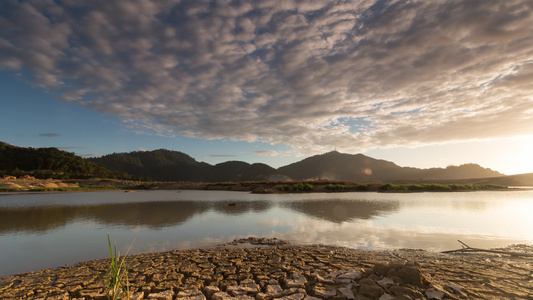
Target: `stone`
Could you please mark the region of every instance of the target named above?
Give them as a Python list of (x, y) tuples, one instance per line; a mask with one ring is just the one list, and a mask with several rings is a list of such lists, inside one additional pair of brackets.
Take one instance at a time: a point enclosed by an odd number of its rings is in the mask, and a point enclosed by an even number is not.
[(397, 298), (387, 293), (383, 294), (379, 299), (380, 300), (396, 300)]
[(329, 284), (333, 284), (335, 283), (333, 279), (329, 278), (325, 278), (319, 275), (320, 274), (315, 274), (316, 281), (320, 282), (318, 283)]
[(394, 285), (395, 283), (393, 279), (388, 277), (384, 277), (384, 278), (378, 281), (376, 281), (381, 287), (386, 288), (389, 286)]
[(337, 289), (338, 292), (343, 295), (346, 299), (350, 300), (355, 299), (355, 295), (354, 295), (351, 287), (341, 287)]
[(297, 293), (282, 297), (281, 299), (290, 300), (303, 300), (305, 298), (306, 294), (302, 293)]
[(418, 267), (414, 266), (404, 266), (398, 270), (398, 275), (401, 280), (405, 283), (410, 284), (421, 287), (425, 284), (426, 281), (422, 274), (420, 269)]
[(266, 288), (266, 294), (275, 295), (281, 295), (282, 291), (283, 291), (281, 287), (282, 286), (276, 285), (268, 285)]
[(283, 279), (283, 282), (286, 288), (290, 288), (294, 287), (298, 288), (299, 287), (304, 287), (305, 283), (307, 282), (304, 276), (300, 278), (296, 279), (289, 279), (287, 278)]
[(232, 299), (243, 300), (254, 300), (254, 298), (250, 296), (244, 295), (239, 295), (235, 297)]
[(186, 289), (181, 291), (176, 295), (176, 299), (185, 300), (206, 300), (206, 299), (205, 295), (195, 288), (189, 288), (191, 289)]
[(207, 286), (205, 287), (204, 287), (203, 291), (207, 298), (207, 299), (211, 299), (213, 295), (214, 294), (221, 291), (220, 290), (218, 287), (214, 286)]
[(337, 279), (343, 279), (356, 280), (361, 278), (362, 276), (362, 271), (352, 270), (351, 271), (345, 272), (337, 276)]
[(425, 293), (428, 299), (434, 299), (439, 300), (444, 298), (445, 294), (444, 292), (434, 288), (430, 288), (426, 290)]
[(148, 295), (148, 299), (159, 300), (172, 300), (174, 293), (172, 290), (169, 290), (165, 291), (157, 293), (152, 293)]
[(390, 293), (391, 293), (395, 296), (405, 296), (410, 298), (411, 299), (424, 299), (426, 298), (422, 293), (411, 288), (406, 286), (393, 286), (388, 289)]
[(255, 300), (269, 300), (273, 298), (273, 296), (265, 293), (260, 292), (256, 294)]
[(144, 292), (138, 292), (134, 294), (129, 298), (132, 300), (139, 300), (144, 299)]
[(377, 274), (381, 275), (385, 275), (390, 271), (391, 267), (389, 264), (382, 264), (378, 263), (373, 267), (373, 271)]
[(313, 290), (313, 295), (325, 299), (332, 297), (334, 297), (337, 293), (338, 292), (334, 289), (327, 289), (326, 287), (320, 286), (315, 286), (315, 288)]
[(227, 293), (225, 292), (217, 292), (213, 294), (211, 300), (229, 300), (234, 298)]
[(228, 288), (227, 286), (226, 292), (232, 296), (245, 295), (248, 293), (246, 291), (241, 288), (243, 287), (235, 286), (229, 286)]
[(364, 278), (359, 281), (360, 286), (358, 290), (358, 294), (359, 294), (375, 299), (379, 298), (383, 293), (384, 295), (384, 290), (374, 281), (368, 278)]

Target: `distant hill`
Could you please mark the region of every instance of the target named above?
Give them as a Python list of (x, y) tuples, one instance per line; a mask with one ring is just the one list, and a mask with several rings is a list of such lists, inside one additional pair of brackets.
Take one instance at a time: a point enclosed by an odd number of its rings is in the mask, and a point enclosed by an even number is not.
[(152, 151), (138, 151), (127, 153), (115, 153), (96, 158), (89, 158), (89, 160), (112, 170), (126, 172), (136, 176), (149, 177), (157, 181), (204, 181), (211, 178), (211, 171), (213, 167), (207, 163), (199, 162), (188, 155), (181, 152), (161, 149)]
[(202, 181), (206, 182), (241, 181), (253, 181), (266, 180), (275, 175), (285, 175), (295, 180), (316, 179), (325, 179), (366, 182), (379, 181), (428, 181), (459, 180), (473, 178), (503, 177), (501, 173), (473, 164), (443, 168), (422, 169), (406, 167), (401, 167), (389, 161), (375, 159), (361, 154), (345, 154), (335, 151), (310, 157), (289, 165), (276, 169), (261, 163), (250, 164), (242, 161), (230, 161), (214, 165), (197, 161), (188, 155), (181, 152), (160, 149), (152, 151), (124, 153), (116, 153), (97, 158), (91, 158), (90, 160), (112, 170), (127, 172), (136, 176), (146, 176), (158, 181)]
[(248, 163), (240, 161), (229, 161), (227, 162), (221, 163), (214, 166), (212, 170), (213, 172), (213, 181), (221, 182), (224, 181), (231, 181), (235, 182), (244, 181), (258, 181), (265, 180), (271, 175), (277, 174), (275, 169), (265, 164), (261, 163), (248, 164)]
[(106, 167), (112, 170), (119, 170), (137, 176), (149, 177), (157, 181), (191, 181), (202, 182), (243, 181), (253, 181), (264, 180), (270, 175), (275, 174), (275, 169), (265, 164), (258, 163), (252, 164), (240, 161), (230, 161), (218, 164), (214, 166), (203, 162), (199, 162), (188, 155), (181, 152), (159, 149), (160, 150), (125, 153), (115, 153), (96, 158), (90, 158), (91, 161)]
[(123, 153), (115, 153), (96, 158), (86, 159), (56, 148), (34, 148), (18, 147), (0, 141), (0, 175), (13, 175), (18, 176), (29, 174), (39, 178), (88, 178), (145, 179), (150, 178), (157, 181), (225, 182), (260, 181), (272, 178), (290, 178), (294, 180), (319, 179), (365, 182), (451, 182), (482, 182), (506, 185), (533, 185), (533, 174), (506, 176), (498, 172), (473, 164), (440, 168), (421, 169), (408, 167), (401, 167), (390, 161), (376, 159), (360, 154), (346, 154), (335, 151), (306, 158), (298, 162), (276, 169), (262, 163), (251, 164), (240, 161), (229, 161), (213, 165), (203, 162), (199, 162), (185, 153), (162, 149), (151, 151)]
[(504, 176), (500, 173), (480, 166), (476, 164), (467, 164), (459, 166), (450, 166), (446, 168), (440, 168), (422, 169), (407, 167), (401, 167), (389, 161), (375, 159), (361, 154), (357, 154), (353, 155), (340, 153), (335, 151), (320, 155), (316, 155), (295, 163), (279, 168), (278, 172), (297, 180), (310, 179), (328, 179), (337, 180), (360, 181), (364, 182), (373, 181), (386, 181), (407, 180), (411, 181), (430, 180), (454, 180), (472, 178), (482, 178)]
[(20, 147), (0, 142), (0, 176), (6, 175), (17, 176), (29, 175), (42, 179), (53, 178), (57, 179), (80, 178), (100, 178), (123, 179), (140, 179), (132, 176), (121, 171), (112, 171), (102, 166), (89, 161), (74, 154), (54, 148), (42, 148)]

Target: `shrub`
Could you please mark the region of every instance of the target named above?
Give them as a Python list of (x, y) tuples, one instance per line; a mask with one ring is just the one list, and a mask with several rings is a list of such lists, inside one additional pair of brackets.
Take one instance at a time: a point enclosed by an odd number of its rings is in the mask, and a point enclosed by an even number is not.
[(355, 189), (355, 190), (360, 191), (367, 191), (369, 189), (369, 185), (367, 184), (360, 184), (356, 186)]

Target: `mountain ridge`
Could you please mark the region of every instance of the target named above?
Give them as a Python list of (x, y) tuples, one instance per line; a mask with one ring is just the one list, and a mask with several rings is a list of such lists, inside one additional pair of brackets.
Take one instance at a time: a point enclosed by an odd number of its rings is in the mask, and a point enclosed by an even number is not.
[[(369, 182), (401, 182), (457, 181), (470, 179), (499, 178), (499, 181), (512, 183), (528, 181), (529, 176), (516, 176), (511, 178), (496, 171), (473, 164), (424, 169), (397, 166), (394, 162), (374, 158), (361, 154), (350, 154), (333, 151), (308, 157), (276, 169), (264, 163), (249, 163), (241, 161), (227, 161), (213, 165), (198, 161), (189, 155), (179, 151), (160, 149), (149, 151), (136, 151), (125, 153), (115, 153), (93, 158), (82, 158), (71, 153), (52, 148), (29, 148), (15, 146), (0, 142), (0, 148), (3, 154), (0, 158), (0, 174), (10, 175), (14, 172), (42, 170), (44, 165), (48, 176), (68, 171), (75, 175), (89, 176), (91, 173), (105, 175), (104, 168), (113, 172), (112, 176), (119, 174), (141, 178), (150, 178), (156, 181), (224, 182), (258, 181), (287, 179), (300, 180), (327, 180)], [(62, 166), (52, 168), (48, 163), (52, 161)], [(78, 166), (90, 167), (90, 173)]]
[[(228, 161), (213, 165), (203, 162), (199, 162), (187, 154), (177, 151), (160, 149), (151, 151), (109, 154), (101, 157), (88, 159), (113, 170), (128, 172), (133, 175), (150, 177), (155, 180), (166, 181), (203, 181), (207, 182), (268, 180), (270, 176), (283, 175), (295, 180), (323, 179), (367, 182), (376, 181), (386, 181), (409, 180), (415, 181), (434, 180), (457, 180), (471, 178), (485, 178), (506, 176), (498, 172), (472, 163), (459, 166), (450, 166), (446, 168), (437, 168), (423, 169), (408, 167), (402, 167), (392, 162), (374, 158), (361, 154), (349, 154), (333, 151), (305, 158), (299, 161), (276, 169), (264, 163), (249, 163), (241, 161)], [(129, 156), (135, 157), (140, 163), (137, 169), (129, 169), (121, 168), (115, 163)], [(159, 164), (147, 166), (142, 166), (148, 161), (164, 161), (169, 159), (153, 159), (162, 155), (166, 156), (171, 155), (176, 159), (170, 164)], [(186, 164), (178, 164), (183, 160)]]

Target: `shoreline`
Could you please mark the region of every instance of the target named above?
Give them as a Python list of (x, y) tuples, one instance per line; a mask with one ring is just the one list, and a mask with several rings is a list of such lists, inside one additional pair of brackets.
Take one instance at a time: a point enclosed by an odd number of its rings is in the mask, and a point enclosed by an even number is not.
[(123, 190), (127, 192), (132, 192), (138, 190), (192, 190), (248, 192), (258, 194), (318, 193), (341, 193), (352, 192), (363, 193), (368, 192), (391, 193), (451, 192), (498, 191), (532, 190), (528, 188), (515, 188), (486, 184), (455, 184), (449, 183), (445, 184), (439, 183), (422, 182), (409, 184), (405, 183), (398, 184), (384, 183), (362, 183), (342, 181), (330, 181), (326, 180), (310, 181), (268, 182), (264, 181), (250, 182), (229, 182), (207, 183), (185, 182), (144, 182), (100, 179), (84, 180), (71, 179), (67, 180), (31, 179), (0, 179), (0, 194), (38, 193), (55, 192), (83, 192), (117, 190)]
[[(491, 254), (470, 253), (448, 254), (409, 249), (391, 250), (363, 250), (324, 245), (297, 245), (282, 240), (250, 237), (211, 248), (150, 253), (127, 257), (132, 263), (129, 276), (133, 299), (172, 299), (219, 300), (233, 298), (245, 300), (267, 300), (284, 297), (291, 300), (350, 299), (533, 299), (533, 259), (508, 257)], [(106, 299), (100, 276), (104, 276), (109, 267), (110, 259), (101, 259), (82, 262), (75, 265), (11, 275), (0, 278), (0, 299)], [(521, 250), (533, 253), (533, 246), (524, 246)]]

